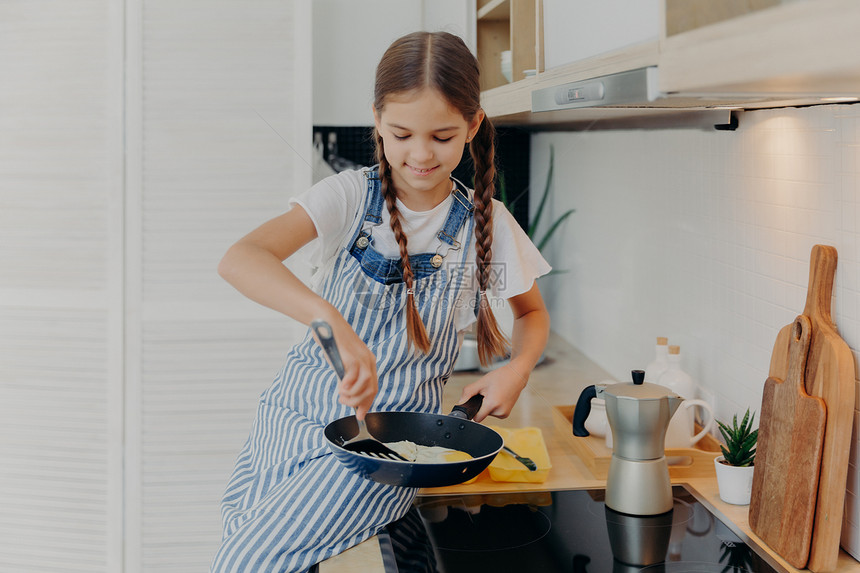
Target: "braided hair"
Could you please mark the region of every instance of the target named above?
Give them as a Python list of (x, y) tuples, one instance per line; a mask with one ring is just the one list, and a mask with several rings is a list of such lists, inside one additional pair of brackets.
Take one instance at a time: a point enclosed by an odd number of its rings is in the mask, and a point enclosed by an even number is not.
[[(479, 64), (460, 37), (444, 32), (416, 32), (402, 37), (394, 42), (384, 54), (376, 70), (374, 104), (377, 115), (382, 112), (388, 97), (426, 88), (434, 89), (469, 122), (480, 112)], [(495, 128), (486, 116), (470, 144), (470, 152), (475, 168), (475, 205), (476, 275), (478, 283), (477, 335), (479, 360), (485, 366), (495, 357), (507, 354), (509, 342), (499, 328), (491, 309), (486, 292), (489, 285), (492, 258), (493, 220), (493, 197), (495, 193)], [(407, 293), (406, 315), (408, 341), (424, 353), (430, 350), (430, 341), (415, 304), (413, 289), (414, 277), (407, 251), (407, 237), (403, 232), (396, 202), (397, 197), (390, 166), (385, 156), (383, 139), (377, 130), (374, 137), (382, 193), (390, 216), (391, 227), (399, 246), (403, 277)]]

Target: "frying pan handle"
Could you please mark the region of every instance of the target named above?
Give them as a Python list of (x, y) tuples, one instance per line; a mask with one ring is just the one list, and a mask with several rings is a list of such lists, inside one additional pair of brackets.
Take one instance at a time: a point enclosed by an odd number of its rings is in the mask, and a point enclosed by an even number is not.
[(483, 401), (483, 395), (479, 394), (476, 394), (465, 403), (461, 405), (459, 404), (454, 406), (450, 415), (454, 417), (471, 420), (479, 411)]
[(342, 360), (335, 342), (332, 329), (326, 321), (319, 319), (315, 319), (310, 325), (339, 378), (343, 378), (345, 372)]

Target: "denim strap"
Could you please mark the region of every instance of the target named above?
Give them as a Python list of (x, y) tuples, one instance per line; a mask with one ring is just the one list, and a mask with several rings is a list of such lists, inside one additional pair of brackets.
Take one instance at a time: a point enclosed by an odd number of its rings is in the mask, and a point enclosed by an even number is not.
[[(459, 248), (459, 243), (455, 238), (467, 216), (475, 209), (464, 186), (459, 180), (452, 178), (455, 188), (452, 194), (454, 199), (442, 228), (437, 234), (438, 238), (449, 245)], [(368, 206), (363, 220), (379, 225), (382, 221), (381, 211), (384, 200), (381, 193), (381, 184), (378, 175), (378, 166), (374, 166), (369, 170), (365, 171), (364, 175), (367, 180)]]
[[(352, 240), (349, 249), (350, 254), (359, 261), (366, 275), (383, 284), (403, 282), (400, 258), (387, 258), (374, 250), (372, 239), (369, 234), (359, 228)], [(463, 184), (455, 179), (455, 188), (452, 194), (454, 199), (442, 228), (437, 234), (438, 239), (456, 249), (462, 245), (455, 239), (466, 219), (470, 216), (474, 209), (473, 205)], [(380, 191), (380, 181), (375, 167), (364, 172), (367, 183), (367, 207), (364, 220), (376, 224), (381, 224), (382, 195)], [(420, 253), (409, 257), (415, 278), (421, 278), (435, 273), (439, 268), (431, 263), (436, 253)], [(359, 247), (358, 240), (363, 240), (364, 245)]]
[(367, 181), (368, 205), (364, 220), (371, 222), (377, 225), (382, 223), (381, 214), (381, 210), (383, 202), (383, 198), (380, 191), (381, 183), (378, 174), (378, 166), (375, 166), (370, 169), (365, 171), (364, 174)]
[(446, 220), (442, 228), (437, 234), (437, 238), (450, 245), (456, 248), (460, 247), (459, 242), (455, 238), (468, 215), (473, 212), (474, 208), (473, 204), (463, 186), (458, 180), (454, 179), (455, 184), (455, 188), (452, 194), (454, 199), (449, 210)]

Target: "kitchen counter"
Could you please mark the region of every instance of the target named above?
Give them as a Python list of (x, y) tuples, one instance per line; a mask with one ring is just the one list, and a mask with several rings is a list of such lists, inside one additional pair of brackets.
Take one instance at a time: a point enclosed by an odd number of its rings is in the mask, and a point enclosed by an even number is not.
[[(484, 474), (471, 484), (421, 490), (421, 495), (531, 491), (605, 487), (605, 480), (596, 478), (575, 452), (572, 445), (574, 438), (569, 430), (564, 432), (560, 430), (554, 407), (574, 405), (582, 389), (589, 385), (612, 379), (606, 372), (557, 335), (552, 335), (545, 354), (546, 360), (533, 371), (527, 388), (521, 395), (511, 415), (505, 420), (490, 418), (483, 423), (510, 428), (533, 426), (541, 429), (549, 452), (552, 465), (547, 481), (539, 484), (493, 482)], [(748, 522), (748, 506), (736, 506), (724, 503), (719, 498), (715, 475), (712, 469), (703, 476), (672, 480), (689, 484), (712, 510), (737, 526), (738, 531), (757, 541), (758, 545), (766, 547), (750, 530)], [(373, 537), (361, 544), (320, 564), (320, 573), (385, 573), (377, 538)], [(480, 376), (479, 372), (463, 372), (453, 375), (446, 387), (444, 402), (446, 412), (459, 400), (462, 388)], [(841, 550), (836, 572), (860, 572), (860, 563)], [(798, 571), (774, 554), (776, 561), (790, 572)]]

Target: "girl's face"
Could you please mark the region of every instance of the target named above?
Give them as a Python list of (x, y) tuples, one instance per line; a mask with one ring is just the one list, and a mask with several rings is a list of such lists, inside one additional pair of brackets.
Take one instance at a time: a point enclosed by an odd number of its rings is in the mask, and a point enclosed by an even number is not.
[(388, 96), (381, 112), (374, 111), (375, 125), (384, 142), (384, 154), (391, 167), (392, 177), (399, 199), (409, 208), (415, 210), (427, 210), (441, 202), (451, 192), (452, 186), (449, 177), (461, 160), (466, 141), (475, 137), (485, 112), (481, 111), (469, 122), (435, 90), (431, 88)]

